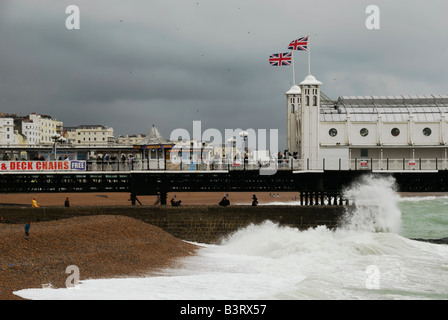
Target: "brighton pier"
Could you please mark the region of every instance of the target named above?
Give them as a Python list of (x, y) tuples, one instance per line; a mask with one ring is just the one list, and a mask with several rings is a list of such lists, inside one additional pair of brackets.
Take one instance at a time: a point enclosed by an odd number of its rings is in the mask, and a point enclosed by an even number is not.
[(125, 192), (130, 194), (133, 206), (138, 203), (138, 196), (149, 195), (160, 195), (161, 205), (166, 205), (168, 192), (297, 192), (302, 205), (339, 205), (346, 204), (348, 199), (343, 199), (343, 190), (364, 175), (393, 177), (397, 184), (397, 192), (441, 192), (448, 191), (448, 171), (446, 159), (367, 159), (354, 159), (348, 163), (344, 163), (339, 159), (323, 159), (320, 168), (308, 169), (309, 161), (286, 159), (269, 163), (273, 174), (261, 174), (267, 165), (245, 161), (240, 163), (174, 164), (165, 160), (153, 163), (149, 160), (138, 160), (130, 162), (110, 161), (52, 161), (54, 170), (37, 170), (44, 164), (34, 161), (1, 162), (0, 167), (8, 170), (2, 170), (0, 177), (0, 193), (42, 193), (109, 192)]
[[(343, 199), (344, 190), (364, 175), (387, 176), (395, 179), (397, 192), (448, 192), (448, 96), (444, 95), (378, 97), (374, 96), (328, 98), (321, 90), (322, 83), (310, 74), (299, 85), (294, 85), (286, 92), (287, 148), (283, 154), (267, 153), (263, 150), (254, 152), (255, 158), (247, 157), (246, 136), (240, 140), (241, 148), (232, 138), (219, 145), (219, 153), (201, 140), (203, 131), (193, 125), (193, 140), (185, 139), (174, 141), (165, 140), (154, 125), (141, 143), (129, 147), (119, 146), (112, 147), (62, 146), (56, 151), (56, 140), (53, 148), (25, 147), (20, 149), (0, 148), (4, 161), (0, 163), (0, 193), (75, 192), (129, 192), (134, 206), (138, 201), (138, 196), (149, 195), (159, 195), (161, 204), (166, 205), (168, 192), (298, 192), (302, 205), (345, 205), (350, 199)], [(181, 135), (191, 137), (186, 130), (180, 130)], [(258, 156), (264, 152), (264, 159)]]

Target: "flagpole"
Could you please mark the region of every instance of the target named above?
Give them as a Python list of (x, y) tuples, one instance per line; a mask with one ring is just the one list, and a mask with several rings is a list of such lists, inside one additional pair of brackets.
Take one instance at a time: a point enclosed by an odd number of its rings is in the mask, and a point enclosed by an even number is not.
[(311, 75), (310, 68), (311, 70), (310, 55), (310, 39), (308, 34), (308, 67), (309, 75)]
[(292, 51), (292, 59), (293, 75), (293, 85), (297, 84), (296, 83), (295, 78), (295, 70), (294, 55), (294, 51)]

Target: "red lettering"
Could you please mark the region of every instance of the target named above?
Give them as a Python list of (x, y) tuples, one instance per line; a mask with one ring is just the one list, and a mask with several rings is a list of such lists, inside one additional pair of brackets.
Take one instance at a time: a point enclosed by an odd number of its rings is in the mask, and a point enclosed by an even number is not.
[(62, 170), (63, 168), (63, 163), (59, 162), (58, 163), (58, 170)]
[(42, 163), (41, 162), (37, 162), (36, 164), (36, 168), (37, 170), (41, 170), (42, 168)]
[(33, 162), (28, 162), (28, 170), (33, 170)]
[(48, 166), (48, 170), (53, 170), (54, 168), (53, 162), (49, 162)]
[(64, 162), (64, 170), (68, 170), (69, 168), (69, 164), (66, 160), (66, 162)]
[(42, 170), (43, 168), (43, 170), (47, 170), (48, 168), (48, 163), (47, 162), (43, 162)]
[(1, 165), (1, 170), (7, 170), (6, 165), (7, 164), (3, 163)]
[(11, 162), (10, 165), (10, 170), (15, 170), (16, 168), (16, 163), (15, 162)]

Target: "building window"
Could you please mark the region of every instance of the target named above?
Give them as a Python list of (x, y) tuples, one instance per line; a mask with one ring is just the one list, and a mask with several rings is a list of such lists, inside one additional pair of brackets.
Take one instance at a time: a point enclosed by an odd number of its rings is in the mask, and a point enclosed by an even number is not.
[(317, 106), (317, 96), (313, 96), (313, 106)]
[(329, 131), (329, 135), (332, 137), (335, 137), (336, 136), (338, 132), (337, 133), (337, 129), (333, 128), (332, 127)]
[(309, 106), (310, 106), (310, 100), (309, 96), (306, 96), (306, 105)]
[(361, 149), (360, 151), (362, 159), (363, 158), (367, 158), (368, 156), (368, 149)]
[(293, 115), (294, 111), (295, 108), (293, 103), (291, 106), (291, 112)]
[(364, 137), (368, 136), (369, 132), (367, 128), (363, 128), (360, 130), (360, 134), (363, 138)]
[(432, 132), (430, 128), (427, 127), (423, 129), (423, 135), (426, 136), (430, 136)]
[(391, 131), (392, 136), (396, 137), (400, 134), (400, 130), (397, 128), (393, 128)]

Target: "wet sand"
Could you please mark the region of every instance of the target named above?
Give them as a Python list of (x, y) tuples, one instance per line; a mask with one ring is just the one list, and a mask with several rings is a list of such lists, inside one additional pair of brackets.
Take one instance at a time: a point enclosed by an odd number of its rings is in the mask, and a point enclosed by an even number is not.
[[(8, 205), (31, 206), (32, 197), (36, 197), (40, 206), (46, 207), (63, 206), (66, 198), (69, 197), (71, 206), (105, 206), (109, 205), (114, 206), (124, 206), (131, 205), (130, 197), (129, 193), (58, 193), (46, 194), (0, 194), (0, 205)], [(167, 200), (169, 205), (172, 198), (182, 201), (182, 205), (217, 205), (221, 200), (225, 194), (220, 192), (185, 192), (183, 193), (169, 193)], [(278, 192), (278, 198), (276, 193), (263, 192), (265, 193), (255, 193), (260, 204), (266, 204), (274, 202), (288, 203), (287, 202), (299, 201), (299, 193), (293, 192)], [(249, 192), (228, 192), (228, 198), (232, 204), (251, 204), (253, 193)], [(142, 205), (149, 206), (154, 205), (157, 199), (157, 196), (139, 196), (138, 198)]]

